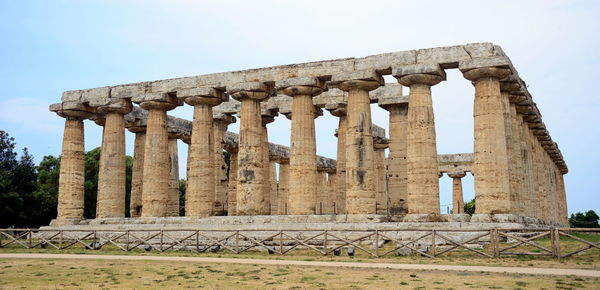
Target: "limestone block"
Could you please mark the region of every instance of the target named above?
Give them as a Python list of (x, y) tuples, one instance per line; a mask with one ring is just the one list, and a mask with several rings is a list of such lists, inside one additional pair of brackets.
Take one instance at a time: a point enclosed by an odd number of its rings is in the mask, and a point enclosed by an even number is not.
[(82, 91), (81, 100), (81, 102), (89, 102), (91, 106), (96, 106), (103, 105), (108, 103), (110, 98), (110, 92), (111, 88), (109, 87), (101, 87), (99, 88), (90, 89), (84, 90)]
[(468, 53), (463, 45), (458, 46), (440, 47), (436, 48), (420, 49), (416, 51), (416, 57), (417, 63), (433, 63), (438, 64), (444, 68), (455, 68), (458, 66), (458, 62), (462, 60), (470, 59), (471, 55)]
[(82, 90), (70, 90), (72, 91), (67, 91), (63, 92), (61, 100), (63, 102), (77, 102), (77, 103), (81, 102)]
[(512, 66), (509, 58), (505, 56), (493, 56), (495, 57), (477, 58), (473, 58), (469, 60), (466, 60), (459, 62), (459, 68), (463, 73), (469, 70), (478, 68), (493, 67), (508, 68)]
[(405, 51), (389, 53), (367, 56), (368, 57), (359, 58), (354, 61), (354, 70), (360, 70), (374, 69), (382, 73), (390, 73), (390, 67), (395, 66), (415, 63), (416, 57), (416, 51), (411, 50), (409, 51)]
[(133, 98), (134, 96), (138, 96), (143, 95), (150, 92), (150, 82), (141, 82), (143, 83), (138, 83), (122, 85), (115, 86), (111, 88), (110, 94), (111, 98)]

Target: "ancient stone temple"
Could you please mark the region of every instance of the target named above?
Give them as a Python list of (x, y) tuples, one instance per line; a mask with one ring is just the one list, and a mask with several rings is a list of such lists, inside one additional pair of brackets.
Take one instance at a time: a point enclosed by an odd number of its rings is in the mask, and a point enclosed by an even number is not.
[[(53, 226), (112, 223), (177, 221), (188, 223), (207, 223), (218, 217), (240, 220), (247, 216), (276, 222), (361, 221), (420, 223), (443, 222), (486, 223), (502, 222), (544, 225), (567, 225), (567, 208), (564, 179), (567, 168), (557, 144), (552, 139), (531, 96), (510, 60), (499, 46), (488, 43), (455, 46), (395, 52), (362, 57), (313, 62), (63, 92), (61, 103), (51, 105), (49, 109), (65, 119), (60, 176), (58, 214)], [(459, 69), (474, 88), (474, 153), (438, 155), (437, 149), (432, 87), (446, 80), (446, 70)], [(84, 190), (84, 120), (90, 120), (103, 127), (96, 220), (83, 220)], [(334, 134), (338, 137), (336, 161), (317, 155), (318, 141), (315, 136), (315, 119), (323, 115), (323, 108), (339, 119), (339, 126)], [(125, 219), (125, 130), (135, 134), (133, 176), (129, 217)], [(291, 120), (290, 147), (268, 143), (268, 125), (280, 114)], [(469, 172), (475, 177), (476, 213), (471, 216), (464, 213), (462, 178)], [(445, 174), (452, 179), (452, 214), (440, 214), (439, 178)], [(185, 195), (185, 217), (179, 217), (178, 166), (179, 161), (187, 163), (187, 191)], [(389, 112), (389, 133), (372, 122), (370, 104), (377, 104)], [(193, 120), (174, 118), (168, 113), (180, 106), (193, 106)], [(188, 143), (188, 160), (178, 159), (177, 140)], [(240, 134), (228, 132), (227, 126), (240, 121)], [(224, 150), (230, 153), (231, 161), (228, 168), (223, 155)], [(392, 75), (397, 82), (385, 83), (385, 75)], [(403, 95), (403, 87), (410, 89), (408, 95)]]

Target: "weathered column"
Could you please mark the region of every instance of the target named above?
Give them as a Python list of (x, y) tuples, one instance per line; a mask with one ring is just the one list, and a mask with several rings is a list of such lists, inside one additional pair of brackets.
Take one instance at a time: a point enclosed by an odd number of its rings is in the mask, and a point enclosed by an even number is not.
[(178, 148), (177, 141), (180, 136), (179, 134), (171, 134), (170, 132), (168, 140), (169, 164), (169, 189), (167, 205), (167, 216), (179, 216), (180, 201), (179, 192), (179, 169)]
[(520, 115), (519, 120), (519, 128), (522, 139), (521, 145), (523, 149), (522, 150), (524, 166), (524, 180), (525, 184), (524, 186), (527, 197), (529, 201), (529, 205), (528, 210), (526, 215), (530, 217), (537, 217), (538, 213), (536, 206), (536, 199), (535, 188), (533, 155), (531, 142), (528, 128), (527, 123), (524, 119), (526, 117), (521, 113), (525, 112), (524, 106), (518, 106), (517, 109)]
[(331, 110), (331, 114), (339, 118), (338, 127), (335, 134), (337, 138), (337, 149), (336, 172), (336, 192), (334, 201), (335, 203), (335, 209), (337, 214), (346, 214), (346, 170), (345, 166), (346, 152), (345, 144), (346, 138), (347, 116), (346, 106), (338, 105), (335, 109)]
[(382, 140), (378, 140), (374, 145), (374, 159), (375, 185), (376, 196), (377, 206), (377, 214), (386, 215), (388, 212), (388, 206), (390, 203), (389, 197), (386, 190), (386, 164), (385, 149), (388, 148), (388, 144)]
[[(186, 178), (184, 198), (183, 211), (182, 215), (186, 217), (185, 204), (185, 200), (187, 200), (188, 185), (189, 183), (188, 181), (190, 169), (190, 158), (189, 158), (191, 154), (191, 131), (190, 134), (186, 134), (181, 137), (181, 139), (186, 145), (187, 143), (187, 155), (188, 157), (186, 161)], [(182, 206), (181, 204), (180, 207)]]
[(227, 208), (228, 210), (227, 212), (228, 216), (235, 216), (237, 207), (237, 197), (236, 199), (237, 191), (237, 179), (238, 155), (238, 148), (228, 147), (227, 150), (230, 154), (230, 164), (228, 184)]
[(240, 133), (239, 142), (237, 186), (237, 215), (263, 215), (268, 214), (267, 209), (264, 205), (268, 202), (265, 198), (264, 193), (265, 173), (265, 168), (266, 164), (263, 159), (263, 133), (260, 102), (269, 96), (270, 88), (262, 83), (241, 83), (228, 88), (228, 93), (241, 102), (240, 117)]
[(225, 215), (225, 207), (227, 203), (228, 188), (227, 187), (228, 182), (227, 177), (227, 164), (226, 164), (223, 152), (223, 141), (225, 133), (229, 124), (234, 123), (236, 121), (235, 117), (223, 114), (213, 115), (213, 126), (215, 171), (215, 204), (214, 213), (219, 216)]
[(383, 84), (383, 78), (374, 72), (360, 71), (354, 71), (356, 72), (339, 75), (333, 75), (332, 81), (337, 82), (340, 89), (348, 93), (347, 112), (347, 128), (345, 141), (346, 153), (345, 165), (347, 178), (346, 179), (346, 214), (374, 214), (376, 210), (376, 203), (374, 187), (374, 180), (375, 176), (373, 169), (374, 155), (372, 133), (372, 127), (369, 92)]
[(104, 123), (101, 152), (99, 164), (96, 218), (104, 218), (125, 217), (125, 211), (126, 162), (125, 149), (125, 125), (124, 114), (128, 113), (133, 109), (130, 101), (123, 99), (116, 99), (107, 105), (96, 108), (100, 114), (103, 114), (105, 119)]
[(328, 195), (326, 190), (327, 180), (327, 173), (321, 169), (316, 172), (316, 183), (315, 189), (316, 187), (315, 208), (315, 214), (321, 215), (327, 213), (327, 203)]
[(162, 217), (168, 215), (167, 202), (169, 198), (170, 168), (167, 123), (167, 111), (174, 109), (176, 106), (174, 99), (169, 101), (147, 101), (140, 104), (142, 108), (148, 111), (146, 133), (146, 138), (144, 154), (143, 177), (142, 200), (142, 217)]
[(435, 85), (445, 79), (445, 72), (437, 65), (418, 65), (402, 67), (394, 75), (402, 85), (411, 87), (408, 99), (407, 126), (407, 202), (409, 214), (439, 214), (440, 210), (437, 151), (435, 125), (431, 92), (431, 86)]
[(280, 164), (279, 169), (279, 177), (278, 179), (279, 181), (278, 196), (279, 194), (278, 212), (279, 215), (288, 215), (288, 209), (289, 187), (289, 161), (287, 160), (283, 161), (283, 160), (278, 163)]
[(464, 172), (448, 172), (448, 176), (452, 178), (453, 181), (452, 186), (452, 214), (464, 214), (464, 200), (463, 195), (462, 178), (467, 174)]
[(146, 127), (138, 126), (140, 127), (131, 127), (127, 129), (131, 132), (135, 133), (134, 154), (132, 173), (132, 178), (130, 200), (130, 217), (140, 217), (142, 212), (142, 200), (143, 178), (143, 173), (144, 155), (146, 135)]
[(195, 217), (206, 217), (212, 215), (214, 211), (215, 195), (215, 157), (213, 127), (213, 118), (212, 107), (221, 103), (224, 98), (223, 92), (212, 88), (197, 88), (178, 92), (179, 97), (185, 97), (185, 102), (190, 105), (194, 106), (194, 114), (190, 149), (189, 164), (190, 165), (186, 195), (186, 216)]
[(269, 175), (270, 193), (269, 198), (270, 210), (270, 214), (273, 215), (277, 215), (278, 211), (278, 198), (277, 179), (276, 162), (270, 160), (269, 165)]
[(84, 201), (84, 189), (85, 180), (84, 175), (85, 169), (84, 162), (85, 158), (84, 137), (84, 127), (83, 120), (91, 116), (91, 109), (81, 104), (54, 104), (50, 106), (50, 110), (65, 118), (65, 124), (63, 136), (62, 150), (60, 162), (58, 205), (58, 212), (56, 220), (62, 221), (83, 219)]
[(330, 214), (336, 214), (337, 212), (336, 206), (337, 190), (336, 186), (337, 180), (336, 171), (328, 171), (327, 182), (328, 204), (328, 209), (327, 213)]
[(408, 212), (407, 203), (407, 154), (408, 102), (402, 98), (397, 98), (405, 103), (393, 103), (382, 105), (380, 102), (380, 106), (389, 112), (389, 156), (387, 172), (387, 183), (389, 200), (390, 204), (389, 211), (391, 215), (405, 214)]
[(506, 138), (505, 118), (502, 96), (500, 89), (499, 80), (511, 74), (509, 69), (493, 67), (487, 67), (462, 70), (464, 77), (475, 83), (474, 121), (474, 162), (473, 169), (475, 173), (476, 213), (481, 214), (498, 214), (509, 213), (511, 209), (510, 198), (510, 188), (509, 171)]
[(269, 145), (268, 138), (268, 131), (267, 124), (274, 122), (274, 116), (273, 116), (267, 112), (261, 115), (262, 125), (262, 130), (261, 134), (262, 146), (261, 145), (262, 153), (264, 176), (263, 188), (262, 192), (263, 196), (262, 198), (263, 202), (261, 205), (262, 209), (261, 210), (264, 214), (268, 215), (272, 213), (271, 198), (271, 180), (270, 155)]
[(277, 87), (280, 92), (284, 94), (292, 97), (291, 142), (289, 176), (289, 194), (288, 213), (294, 215), (298, 215), (315, 214), (315, 207), (317, 195), (316, 180), (317, 169), (316, 158), (316, 149), (315, 128), (314, 124), (315, 114), (312, 97), (320, 94), (323, 89), (324, 83), (318, 79), (314, 78), (297, 78), (295, 79), (290, 79), (277, 83)]

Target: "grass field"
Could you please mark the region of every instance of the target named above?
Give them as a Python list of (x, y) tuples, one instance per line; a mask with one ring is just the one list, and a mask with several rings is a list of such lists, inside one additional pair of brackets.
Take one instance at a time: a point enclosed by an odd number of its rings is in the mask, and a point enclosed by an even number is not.
[(258, 289), (414, 289), (595, 289), (600, 285), (600, 278), (561, 277), (476, 273), (445, 271), (409, 271), (320, 267), (282, 266), (193, 263), (187, 262), (133, 261), (20, 259), (9, 260), (0, 260), (0, 289), (91, 289), (140, 288), (148, 289), (171, 288), (194, 288), (227, 289), (235, 288)]

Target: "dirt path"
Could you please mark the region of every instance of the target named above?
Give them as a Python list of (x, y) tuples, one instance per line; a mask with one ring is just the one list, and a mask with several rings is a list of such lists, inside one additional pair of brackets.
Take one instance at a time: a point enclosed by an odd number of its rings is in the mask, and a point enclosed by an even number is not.
[(325, 267), (337, 267), (381, 269), (412, 270), (430, 270), (453, 271), (485, 272), (498, 273), (524, 274), (539, 275), (568, 275), (592, 277), (600, 277), (600, 271), (576, 269), (507, 267), (478, 266), (445, 265), (423, 264), (404, 264), (382, 263), (352, 262), (330, 262), (308, 261), (282, 260), (258, 259), (219, 258), (201, 257), (152, 256), (109, 255), (87, 255), (65, 254), (0, 254), (0, 259), (13, 259), (17, 258), (36, 259), (76, 259), (99, 260), (127, 260), (150, 261), (174, 261), (204, 263), (258, 264), (265, 265), (279, 265)]

